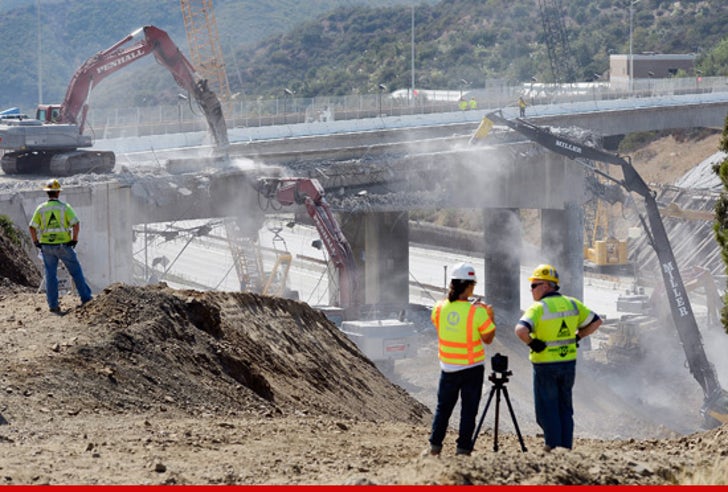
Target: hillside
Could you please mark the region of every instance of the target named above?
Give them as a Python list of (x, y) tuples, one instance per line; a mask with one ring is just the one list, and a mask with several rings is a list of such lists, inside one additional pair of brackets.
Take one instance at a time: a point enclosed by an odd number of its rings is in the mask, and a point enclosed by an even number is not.
[[(0, 2), (0, 43), (4, 48), (0, 53), (0, 72), (3, 81), (0, 93), (0, 110), (16, 105), (28, 111), (37, 104), (39, 78), (42, 82), (43, 102), (60, 102), (75, 70), (87, 59), (99, 51), (109, 47), (140, 27), (151, 24), (165, 30), (185, 54), (190, 56), (179, 0), (126, 0), (122, 2), (109, 0), (42, 0), (36, 1), (21, 0)], [(374, 6), (408, 4), (408, 0), (311, 0), (304, 2), (293, 2), (286, 0), (214, 0), (213, 5), (222, 51), (229, 68), (231, 83), (236, 81), (234, 50), (257, 42), (265, 37), (285, 32), (299, 22), (313, 18), (334, 8), (361, 5)], [(142, 63), (129, 66), (121, 76), (111, 76), (120, 80), (120, 87), (108, 95), (117, 106), (156, 104), (158, 99), (151, 97), (167, 90), (169, 98), (176, 99), (176, 84), (164, 71), (146, 70)], [(106, 84), (99, 88), (102, 93)], [(132, 92), (132, 97), (125, 99)]]
[[(321, 0), (306, 2), (216, 0), (215, 9), (221, 47), (232, 91), (249, 97), (277, 97), (288, 87), (300, 97), (365, 94), (375, 92), (380, 83), (393, 90), (411, 86), (411, 38), (414, 19), (415, 84), (424, 89), (450, 89), (481, 88), (488, 84), (517, 84), (534, 78), (544, 82), (567, 79), (556, 66), (570, 66), (568, 81), (585, 81), (607, 72), (609, 54), (629, 52), (629, 8), (610, 1), (543, 2), (548, 5), (562, 5), (562, 11), (549, 11), (557, 20), (567, 42), (547, 44), (540, 12), (532, 0), (504, 2), (471, 0), (421, 1), (413, 8), (408, 0)], [(153, 24), (166, 31), (189, 56), (179, 2), (132, 0), (125, 2), (69, 0), (65, 2), (43, 1), (39, 16), (34, 2), (6, 4), (0, 19), (0, 34), (3, 89), (0, 93), (0, 107), (19, 106), (27, 111), (36, 106), (40, 78), (44, 102), (59, 102), (75, 69), (86, 59), (144, 25)], [(723, 20), (728, 14), (728, 4), (720, 0), (653, 0), (635, 5), (633, 20), (634, 52), (695, 53), (704, 76), (728, 74), (728, 32)], [(176, 103), (177, 88), (169, 75), (134, 65), (120, 77), (120, 87), (106, 93), (94, 103), (120, 107)], [(38, 22), (44, 26), (39, 35)]]
[[(614, 2), (593, 1), (565, 2), (543, 1), (545, 17), (558, 19), (552, 43), (547, 43), (541, 11), (532, 0), (516, 0), (509, 2), (484, 2), (476, 0), (455, 0), (429, 5), (420, 4), (414, 11), (401, 7), (340, 9), (297, 25), (286, 33), (269, 37), (252, 47), (237, 50), (235, 58), (240, 71), (240, 80), (233, 83), (233, 91), (251, 95), (279, 95), (284, 88), (291, 88), (299, 97), (376, 93), (379, 84), (385, 84), (390, 91), (411, 87), (413, 74), (416, 87), (427, 89), (478, 89), (489, 85), (522, 83), (530, 80), (579, 82), (594, 80), (594, 74), (604, 75), (609, 69), (609, 53), (627, 53), (629, 49), (629, 9)], [(728, 32), (719, 18), (728, 14), (728, 4), (717, 0), (689, 0), (681, 2), (663, 1), (642, 2), (636, 6), (633, 18), (633, 48), (635, 52), (676, 53), (695, 53), (699, 45), (699, 67), (705, 75), (726, 74), (728, 47), (717, 48)], [(413, 46), (415, 75), (411, 70)], [(414, 20), (414, 47), (411, 39)]]

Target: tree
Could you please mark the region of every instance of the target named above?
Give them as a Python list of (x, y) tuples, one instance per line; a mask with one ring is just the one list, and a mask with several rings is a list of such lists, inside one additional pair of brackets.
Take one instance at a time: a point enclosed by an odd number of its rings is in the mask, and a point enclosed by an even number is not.
[[(713, 227), (717, 241), (721, 247), (721, 254), (723, 261), (726, 266), (726, 272), (728, 272), (728, 157), (720, 163), (713, 166), (713, 170), (719, 177), (723, 186), (720, 196), (716, 203), (715, 207), (716, 221)], [(728, 332), (728, 291), (724, 296), (724, 305), (721, 311), (721, 321), (727, 334)], [(728, 153), (728, 117), (726, 117), (720, 145), (720, 150)]]

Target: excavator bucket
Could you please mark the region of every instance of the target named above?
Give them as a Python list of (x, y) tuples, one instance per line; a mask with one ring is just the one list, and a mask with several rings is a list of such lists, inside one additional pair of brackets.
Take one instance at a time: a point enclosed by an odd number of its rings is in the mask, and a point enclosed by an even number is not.
[(701, 410), (705, 423), (708, 428), (714, 428), (728, 423), (728, 392), (722, 389), (717, 391), (709, 398), (705, 401)]

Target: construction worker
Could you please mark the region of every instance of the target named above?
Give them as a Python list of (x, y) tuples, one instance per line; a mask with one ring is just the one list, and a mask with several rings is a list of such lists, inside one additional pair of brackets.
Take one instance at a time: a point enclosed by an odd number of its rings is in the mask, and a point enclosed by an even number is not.
[(469, 101), (469, 109), (472, 110), (477, 110), (478, 105), (477, 104), (477, 100), (473, 97), (471, 97)]
[(467, 110), (468, 108), (468, 103), (466, 99), (464, 97), (460, 97), (458, 104), (459, 109), (463, 111)]
[(529, 356), (533, 367), (533, 391), (537, 423), (543, 429), (546, 451), (559, 447), (571, 449), (573, 442), (573, 418), (572, 389), (574, 384), (578, 342), (596, 331), (602, 323), (601, 318), (576, 299), (559, 293), (559, 274), (553, 266), (541, 263), (529, 278), (531, 293), (535, 302), (525, 311), (515, 327), (515, 334), (532, 349)]
[(448, 295), (447, 299), (438, 302), (432, 309), (431, 318), (438, 334), (439, 356), (441, 370), (437, 396), (438, 400), (431, 430), (429, 454), (438, 456), (442, 449), (450, 417), (459, 397), (461, 401), (461, 411), (458, 437), (456, 443), (456, 454), (469, 455), (473, 446), (472, 441), (484, 377), (485, 344), (490, 344), (494, 340), (496, 325), (492, 307), (478, 300), (471, 303), (468, 299), (472, 296), (476, 283), (475, 267), (467, 263), (459, 263), (452, 268)]
[(526, 110), (527, 104), (523, 98), (524, 97), (519, 97), (517, 103), (518, 103), (519, 111), (519, 117), (523, 118), (524, 117), (526, 116)]
[(41, 250), (45, 272), (46, 296), (51, 313), (61, 314), (58, 297), (58, 281), (57, 274), (58, 260), (62, 261), (73, 280), (83, 305), (92, 299), (92, 293), (85, 280), (81, 266), (74, 249), (78, 242), (80, 223), (76, 213), (70, 205), (59, 200), (59, 195), (62, 189), (58, 180), (50, 179), (42, 190), (47, 192), (48, 200), (37, 207), (32, 217), (29, 227), (30, 236), (35, 246)]

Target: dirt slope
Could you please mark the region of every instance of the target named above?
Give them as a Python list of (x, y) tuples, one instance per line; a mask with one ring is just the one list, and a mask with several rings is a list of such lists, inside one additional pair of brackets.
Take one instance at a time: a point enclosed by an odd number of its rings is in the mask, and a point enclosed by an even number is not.
[(524, 460), (515, 434), (507, 430), (508, 418), (503, 405), (499, 453), (493, 453), (492, 422), (489, 418), (473, 457), (454, 457), (453, 433), (449, 434), (445, 456), (439, 459), (419, 456), (427, 440), (430, 415), (426, 408), (380, 374), (320, 314), (300, 304), (242, 294), (174, 292), (160, 285), (141, 288), (115, 284), (82, 308), (74, 308), (62, 318), (47, 312), (43, 295), (17, 287), (0, 290), (0, 331), (4, 340), (0, 413), (10, 424), (0, 426), (0, 470), (3, 483), (161, 484), (230, 483), (242, 484), (431, 483), (569, 483), (580, 484), (673, 483), (682, 472), (713, 466), (728, 444), (728, 429), (669, 439), (605, 441), (579, 438), (574, 452), (555, 452), (545, 457), (520, 400), (517, 412), (522, 420), (529, 459)]

